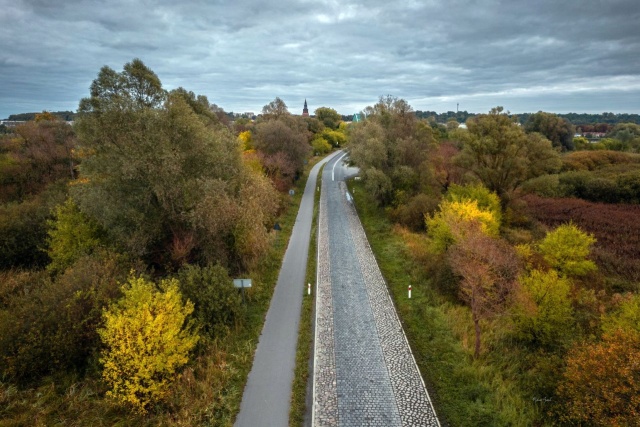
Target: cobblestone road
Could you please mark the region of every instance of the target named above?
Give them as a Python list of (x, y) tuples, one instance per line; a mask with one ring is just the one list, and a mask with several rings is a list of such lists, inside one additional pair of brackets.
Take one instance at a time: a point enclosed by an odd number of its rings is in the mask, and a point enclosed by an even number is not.
[(318, 247), (318, 269), (316, 317), (316, 339), (314, 363), (314, 386), (313, 425), (318, 427), (331, 426), (349, 427), (356, 426), (439, 426), (438, 421), (405, 337), (385, 284), (343, 181), (345, 169), (333, 159), (324, 169), (320, 207)]

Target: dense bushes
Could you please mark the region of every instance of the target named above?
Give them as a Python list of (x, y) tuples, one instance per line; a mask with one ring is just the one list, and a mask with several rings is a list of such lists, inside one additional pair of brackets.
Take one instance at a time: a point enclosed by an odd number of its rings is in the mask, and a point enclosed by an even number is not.
[(0, 306), (0, 372), (23, 383), (37, 379), (46, 374), (73, 369), (85, 369), (98, 346), (97, 326), (101, 323), (102, 308), (120, 294), (118, 281), (125, 278), (130, 266), (122, 257), (107, 253), (101, 253), (81, 258), (54, 281), (42, 273), (4, 273), (2, 306)]
[(193, 302), (194, 306), (193, 315), (204, 335), (210, 338), (215, 337), (217, 333), (231, 326), (241, 313), (243, 308), (238, 290), (234, 288), (232, 280), (225, 269), (219, 265), (206, 267), (190, 266), (182, 267), (177, 276), (180, 284), (180, 289), (183, 296)]

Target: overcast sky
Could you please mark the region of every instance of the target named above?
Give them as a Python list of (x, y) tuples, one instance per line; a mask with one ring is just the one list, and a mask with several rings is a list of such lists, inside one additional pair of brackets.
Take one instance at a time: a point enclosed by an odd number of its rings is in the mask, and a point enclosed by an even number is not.
[(458, 103), (461, 111), (484, 112), (499, 104), (511, 112), (619, 112), (640, 113), (640, 0), (444, 0), (277, 0), (168, 0), (62, 0), (0, 0), (0, 119), (17, 112), (76, 110), (80, 99), (89, 95), (89, 86), (104, 64), (120, 72), (124, 64), (138, 57), (159, 76), (166, 90), (181, 86), (203, 96), (230, 112), (258, 111), (277, 96), (284, 100), (292, 113), (300, 113), (305, 97), (311, 111), (323, 105), (348, 115), (376, 102), (380, 95), (390, 94), (407, 100), (415, 110), (455, 111)]

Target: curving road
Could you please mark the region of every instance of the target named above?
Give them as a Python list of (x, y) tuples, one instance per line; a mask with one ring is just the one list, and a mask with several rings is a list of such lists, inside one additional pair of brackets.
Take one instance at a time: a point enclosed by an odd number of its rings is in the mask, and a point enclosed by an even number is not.
[(403, 331), (383, 278), (368, 243), (344, 181), (345, 177), (354, 174), (354, 170), (345, 166), (342, 156), (333, 158), (324, 169), (320, 207), (318, 247), (318, 271), (316, 297), (316, 329), (314, 362), (312, 426), (339, 426), (343, 427), (368, 426), (439, 426), (438, 420)]
[(288, 425), (290, 401), (295, 364), (295, 358), (300, 316), (306, 271), (317, 175), (321, 166), (331, 159), (342, 154), (338, 152), (331, 154), (314, 166), (310, 172), (305, 188), (300, 207), (279, 275), (254, 358), (254, 362), (246, 384), (239, 414), (235, 423), (235, 427), (283, 427)]

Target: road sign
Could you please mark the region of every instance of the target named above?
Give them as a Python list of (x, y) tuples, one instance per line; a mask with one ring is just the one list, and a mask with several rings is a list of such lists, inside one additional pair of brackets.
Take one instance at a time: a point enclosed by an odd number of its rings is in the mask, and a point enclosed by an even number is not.
[(252, 287), (252, 283), (251, 279), (233, 279), (234, 287), (239, 288), (250, 288)]

